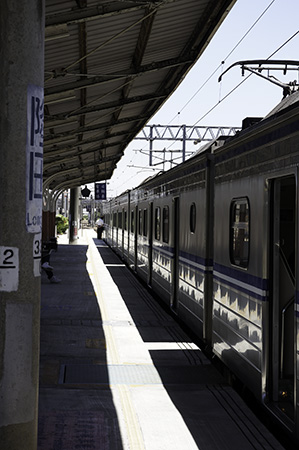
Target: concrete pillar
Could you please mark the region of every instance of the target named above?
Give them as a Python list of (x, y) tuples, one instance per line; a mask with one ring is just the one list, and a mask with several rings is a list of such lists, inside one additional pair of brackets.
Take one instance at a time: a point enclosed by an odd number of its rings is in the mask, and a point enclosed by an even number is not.
[(77, 187), (70, 190), (70, 201), (69, 222), (69, 242), (72, 243), (76, 243), (78, 238), (79, 216), (79, 201), (80, 189), (81, 188)]
[(69, 193), (68, 191), (64, 191), (64, 213), (65, 217), (67, 217), (68, 219), (69, 213)]
[(39, 349), (40, 289), (40, 271), (39, 273), (42, 203), (43, 101), (44, 55), (44, 0), (1, 0), (0, 11), (0, 204), (0, 446), (1, 450), (36, 450), (37, 444)]

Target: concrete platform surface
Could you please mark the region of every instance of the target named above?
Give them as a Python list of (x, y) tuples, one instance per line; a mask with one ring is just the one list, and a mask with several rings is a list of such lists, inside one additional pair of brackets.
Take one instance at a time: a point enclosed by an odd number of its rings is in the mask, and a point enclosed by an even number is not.
[(65, 237), (59, 238), (59, 250), (51, 255), (51, 263), (54, 267), (55, 273), (62, 281), (58, 284), (50, 284), (46, 277), (42, 276), (39, 425), (38, 450), (176, 450), (215, 449), (224, 450), (279, 449), (283, 448), (253, 414), (188, 336), (139, 283), (130, 271), (96, 234), (93, 230), (85, 230), (76, 245), (67, 245)]

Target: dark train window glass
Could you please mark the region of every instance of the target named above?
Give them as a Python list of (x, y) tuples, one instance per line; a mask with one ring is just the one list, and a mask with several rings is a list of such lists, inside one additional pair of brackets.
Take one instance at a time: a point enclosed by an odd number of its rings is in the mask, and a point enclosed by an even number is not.
[(143, 236), (147, 236), (147, 225), (148, 227), (147, 220), (148, 216), (147, 215), (147, 209), (144, 209), (143, 214)]
[(127, 230), (127, 211), (124, 211), (124, 230)]
[(163, 223), (162, 230), (162, 236), (163, 242), (168, 243), (169, 241), (169, 207), (167, 206), (163, 208), (163, 216), (162, 225)]
[(142, 210), (139, 210), (138, 215), (138, 232), (140, 236), (142, 233)]
[(160, 240), (161, 230), (161, 211), (160, 207), (157, 207), (155, 210), (155, 238), (156, 240)]
[(240, 198), (232, 201), (231, 206), (231, 213), (230, 236), (230, 259), (232, 264), (239, 266), (243, 268), (247, 268), (249, 261), (249, 223), (250, 217), (249, 202), (247, 198)]
[(117, 219), (117, 213), (114, 213), (113, 216), (113, 227), (116, 227)]
[(130, 230), (131, 228), (131, 233), (134, 233), (134, 227), (135, 229), (134, 224), (134, 212), (132, 209), (131, 214), (131, 223)]
[(193, 233), (195, 232), (196, 224), (196, 207), (195, 203), (192, 203), (190, 207), (190, 232)]
[(122, 212), (118, 212), (118, 228), (122, 228)]

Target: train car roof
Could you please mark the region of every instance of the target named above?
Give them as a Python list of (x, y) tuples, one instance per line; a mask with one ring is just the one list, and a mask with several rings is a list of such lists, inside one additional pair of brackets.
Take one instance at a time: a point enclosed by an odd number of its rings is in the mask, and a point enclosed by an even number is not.
[[(295, 91), (280, 101), (265, 117), (261, 118), (252, 118), (244, 119), (243, 122), (242, 129), (236, 133), (236, 135), (231, 137), (227, 137), (223, 142), (224, 143), (232, 142), (239, 137), (265, 126), (266, 122), (272, 121), (275, 118), (280, 116), (293, 109), (298, 108), (299, 104), (299, 91)], [(249, 125), (244, 125), (247, 119), (253, 123)], [(217, 145), (218, 143), (217, 141), (214, 146), (214, 150), (218, 151)]]
[(282, 100), (279, 104), (275, 106), (275, 108), (268, 113), (263, 120), (268, 119), (268, 118), (281, 112), (288, 108), (292, 108), (299, 105), (295, 105), (299, 102), (299, 91), (296, 91), (284, 98)]

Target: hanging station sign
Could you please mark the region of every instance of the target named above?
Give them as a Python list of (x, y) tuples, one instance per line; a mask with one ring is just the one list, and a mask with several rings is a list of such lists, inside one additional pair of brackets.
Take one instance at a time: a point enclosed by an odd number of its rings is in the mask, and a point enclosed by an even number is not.
[(95, 200), (106, 200), (106, 183), (95, 183)]

